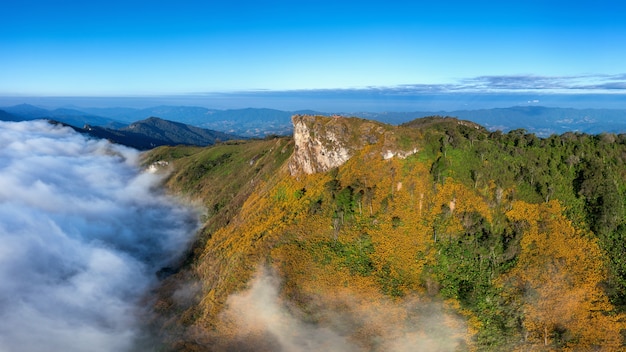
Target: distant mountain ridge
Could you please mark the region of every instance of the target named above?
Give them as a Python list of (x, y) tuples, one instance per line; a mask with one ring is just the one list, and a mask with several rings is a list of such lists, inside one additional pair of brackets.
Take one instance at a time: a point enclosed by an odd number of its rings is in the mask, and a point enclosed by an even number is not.
[(14, 115), (7, 112), (3, 110), (0, 110), (0, 121), (19, 121), (21, 120), (20, 117)]
[(0, 111), (4, 111), (10, 115), (0, 115), (0, 120), (15, 121), (45, 118), (65, 123), (79, 128), (87, 124), (93, 126), (104, 126), (116, 129), (122, 128), (133, 122), (150, 118), (155, 116), (164, 119), (211, 130), (222, 131), (226, 133), (246, 137), (264, 137), (268, 135), (287, 135), (292, 133), (291, 116), (298, 114), (306, 114), (329, 115), (327, 114), (310, 110), (294, 111), (285, 111), (261, 108), (249, 108), (229, 110), (220, 110), (191, 106), (159, 106), (141, 109), (119, 107), (111, 108), (79, 108), (75, 107), (49, 110), (26, 104), (21, 104), (16, 106), (0, 107)]
[(224, 141), (240, 137), (234, 135), (193, 126), (177, 122), (170, 121), (155, 117), (151, 117), (147, 119), (133, 123), (126, 127), (119, 130), (120, 131), (138, 133), (153, 138), (166, 141), (172, 144), (182, 144), (205, 145), (213, 144), (218, 141)]
[[(49, 110), (27, 104), (21, 104), (14, 106), (1, 108), (1, 110), (9, 114), (13, 117), (12, 121), (30, 120), (39, 119), (50, 119), (62, 122), (76, 127), (80, 127), (86, 124), (111, 127), (120, 127), (125, 125), (113, 119), (88, 113), (74, 109), (64, 108)], [(0, 115), (0, 120), (10, 120), (4, 118)]]
[(74, 128), (78, 131), (99, 138), (104, 138), (116, 143), (126, 145), (141, 150), (145, 150), (164, 145), (183, 145), (206, 146), (212, 145), (220, 141), (225, 141), (235, 139), (240, 139), (241, 137), (225, 133), (201, 128), (176, 122), (166, 120), (155, 117), (151, 117), (145, 120), (135, 122), (128, 126), (120, 129), (113, 129), (97, 126), (86, 125), (82, 128)]
[[(49, 110), (26, 104), (21, 104), (15, 106), (0, 108), (0, 120), (16, 121), (25, 119), (48, 118), (79, 127), (88, 124), (92, 126), (102, 126), (118, 130), (135, 121), (142, 120), (155, 116), (167, 120), (246, 137), (264, 137), (268, 135), (290, 135), (293, 131), (291, 117), (295, 115), (312, 115), (329, 116), (334, 114), (308, 110), (290, 111), (262, 108), (252, 108), (221, 110), (194, 106), (158, 106), (141, 109), (120, 107), (108, 108), (90, 108), (74, 107)], [(541, 137), (568, 132), (581, 132), (595, 134), (604, 132), (617, 133), (626, 133), (626, 109), (582, 109), (536, 106), (512, 106), (514, 107), (473, 110), (394, 112), (337, 112), (336, 115), (359, 117), (397, 125), (425, 116), (449, 116), (472, 121), (492, 130), (508, 131), (522, 128)]]
[(51, 111), (41, 108), (28, 104), (20, 104), (13, 106), (0, 108), (4, 111), (14, 116), (20, 117), (24, 119), (34, 119), (46, 117)]
[(547, 137), (552, 134), (561, 134), (567, 132), (580, 132), (594, 134), (605, 132), (614, 133), (626, 133), (626, 110), (620, 109), (582, 109), (536, 106), (515, 106), (507, 108), (496, 108), (490, 109), (429, 112), (408, 112), (358, 113), (354, 115), (393, 124), (400, 124), (416, 118), (421, 117), (437, 115), (455, 117), (477, 123), (492, 131), (499, 130), (506, 132), (516, 129), (524, 129), (541, 137)]
[(222, 110), (191, 106), (157, 106), (149, 108), (126, 111), (122, 109), (89, 109), (88, 111), (108, 117), (118, 119), (122, 121), (129, 122), (154, 116), (173, 121), (181, 122), (199, 127), (222, 131), (248, 137), (263, 137), (269, 134), (287, 135), (292, 133), (291, 116), (300, 114), (330, 115), (325, 113), (309, 110), (286, 111), (264, 108), (247, 108)]

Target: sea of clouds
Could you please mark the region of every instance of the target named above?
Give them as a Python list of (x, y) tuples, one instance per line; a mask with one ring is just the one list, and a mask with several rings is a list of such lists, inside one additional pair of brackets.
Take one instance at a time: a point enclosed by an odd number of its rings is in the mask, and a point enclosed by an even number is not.
[(68, 128), (43, 121), (15, 122), (0, 122), (0, 351), (123, 351), (132, 349), (141, 329), (138, 314), (142, 308), (139, 303), (149, 289), (157, 283), (156, 272), (174, 261), (184, 252), (197, 229), (197, 213), (161, 192), (159, 176), (141, 171), (138, 165), (140, 155), (137, 151), (102, 140), (89, 139)]

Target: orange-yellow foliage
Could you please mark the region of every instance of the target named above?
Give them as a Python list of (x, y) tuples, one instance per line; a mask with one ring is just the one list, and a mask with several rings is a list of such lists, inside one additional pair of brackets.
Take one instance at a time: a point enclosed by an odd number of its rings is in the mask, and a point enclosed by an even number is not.
[(524, 326), (528, 330), (527, 344), (552, 346), (558, 330), (562, 335), (562, 345), (590, 349), (594, 346), (609, 350), (618, 349), (621, 344), (620, 330), (626, 328), (621, 315), (609, 314), (612, 308), (600, 285), (605, 276), (601, 260), (601, 252), (596, 242), (574, 228), (570, 222), (563, 216), (561, 207), (557, 201), (540, 204), (532, 204), (516, 201), (507, 215), (510, 220), (518, 223), (526, 229), (521, 242), (522, 249), (516, 266), (505, 278), (525, 295), (523, 305), (525, 313)]

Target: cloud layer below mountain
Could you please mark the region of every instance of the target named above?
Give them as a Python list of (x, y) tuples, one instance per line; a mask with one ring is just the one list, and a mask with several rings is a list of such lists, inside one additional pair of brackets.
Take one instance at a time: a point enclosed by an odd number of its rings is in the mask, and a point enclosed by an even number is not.
[(156, 280), (155, 272), (180, 256), (197, 228), (196, 212), (158, 191), (159, 176), (139, 171), (138, 165), (139, 152), (100, 140), (90, 140), (68, 128), (53, 125), (43, 121), (0, 124), (0, 275), (0, 351), (123, 351), (131, 348), (140, 329), (136, 313), (141, 309), (137, 303)]

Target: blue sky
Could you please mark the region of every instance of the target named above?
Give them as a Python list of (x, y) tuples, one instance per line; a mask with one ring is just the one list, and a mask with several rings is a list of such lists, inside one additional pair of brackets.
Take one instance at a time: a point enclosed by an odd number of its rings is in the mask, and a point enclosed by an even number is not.
[(131, 1), (107, 0), (79, 1), (9, 0), (3, 4), (0, 28), (0, 95), (93, 96), (156, 95), (259, 90), (282, 91), (328, 89), (389, 89), (393, 91), (525, 91), (626, 93), (626, 6), (617, 1), (410, 1), (194, 1)]

